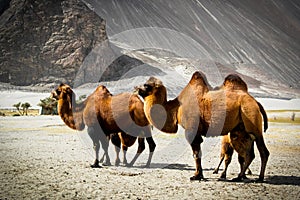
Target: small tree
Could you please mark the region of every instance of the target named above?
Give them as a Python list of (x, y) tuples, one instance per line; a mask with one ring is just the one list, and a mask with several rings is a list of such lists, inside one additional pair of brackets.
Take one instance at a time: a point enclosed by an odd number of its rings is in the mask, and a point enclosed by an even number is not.
[(21, 116), (22, 115), (23, 115), (20, 110), (21, 102), (18, 103), (13, 105), (13, 107), (15, 107)]
[(39, 104), (37, 105), (42, 107), (42, 110), (41, 114), (44, 115), (50, 115), (57, 114), (57, 100), (56, 100), (52, 98), (48, 97), (44, 99), (41, 99)]
[(25, 112), (26, 115), (28, 115), (28, 110), (30, 106), (31, 108), (31, 106), (28, 102), (24, 102), (26, 103), (21, 104), (21, 106), (23, 109), (23, 116)]

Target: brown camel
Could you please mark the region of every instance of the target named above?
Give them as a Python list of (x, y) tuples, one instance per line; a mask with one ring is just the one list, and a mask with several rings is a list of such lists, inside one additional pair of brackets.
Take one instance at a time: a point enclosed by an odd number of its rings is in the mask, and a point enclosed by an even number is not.
[(139, 145), (137, 152), (130, 164), (131, 167), (145, 148), (144, 140), (145, 136), (149, 146), (150, 152), (147, 164), (148, 167), (151, 162), (152, 156), (156, 145), (151, 135), (151, 130), (143, 109), (143, 103), (136, 94), (124, 93), (114, 96), (110, 93), (106, 87), (101, 85), (97, 87), (95, 91), (84, 101), (77, 104), (75, 101), (75, 94), (72, 90), (71, 87), (65, 84), (61, 84), (56, 90), (52, 92), (52, 96), (58, 100), (58, 113), (67, 126), (76, 130), (83, 130), (86, 124), (87, 128), (87, 131), (93, 142), (96, 158), (94, 164), (90, 167), (99, 167), (99, 157), (100, 141), (104, 152), (109, 165), (110, 164), (108, 150), (109, 138), (111, 138), (112, 142), (116, 147), (117, 156), (115, 164), (118, 165), (120, 161), (119, 156), (119, 149), (122, 142), (124, 157), (124, 164), (127, 165), (126, 154), (126, 149), (135, 143), (137, 136)]
[[(223, 88), (213, 91), (209, 91), (210, 87), (207, 82), (205, 76), (199, 72), (195, 72), (188, 84), (179, 95), (178, 97), (173, 100), (167, 101), (167, 91), (161, 81), (156, 78), (152, 77), (142, 86), (136, 88), (139, 93), (144, 99), (144, 108), (147, 119), (153, 125), (162, 131), (169, 133), (176, 133), (179, 123), (185, 130), (185, 135), (192, 148), (197, 170), (191, 180), (200, 180), (204, 178), (201, 163), (201, 150), (202, 136), (213, 136), (213, 134), (220, 133), (220, 135), (226, 135), (242, 123), (245, 128), (245, 132), (254, 136), (261, 158), (261, 170), (258, 181), (263, 181), (266, 164), (268, 159), (269, 153), (265, 145), (262, 133), (262, 120), (259, 107), (255, 99), (245, 92), (241, 90), (227, 90)], [(240, 180), (244, 177), (245, 172), (252, 160), (250, 156), (246, 156), (242, 169), (238, 176), (235, 180)]]
[[(226, 179), (226, 175), (227, 169), (231, 161), (235, 145), (235, 149), (240, 149), (242, 155), (246, 155), (245, 152), (252, 151), (248, 154), (254, 158), (254, 151), (253, 146), (254, 138), (249, 136), (245, 131), (243, 124), (241, 124), (239, 130), (235, 128), (235, 132), (231, 132), (231, 134), (222, 136), (221, 148), (220, 161), (218, 165), (212, 173), (217, 174), (220, 166), (225, 158), (225, 167), (221, 175), (220, 179)], [(225, 79), (222, 86), (224, 89), (231, 90), (242, 90), (248, 92), (247, 84), (236, 74), (229, 74)], [(262, 105), (258, 102), (257, 102), (264, 120), (264, 133), (268, 128), (268, 120), (267, 115)], [(244, 161), (243, 156), (239, 155), (239, 162), (242, 170), (243, 163)], [(248, 168), (248, 174), (252, 174), (250, 168)], [(245, 175), (243, 178), (247, 178)]]

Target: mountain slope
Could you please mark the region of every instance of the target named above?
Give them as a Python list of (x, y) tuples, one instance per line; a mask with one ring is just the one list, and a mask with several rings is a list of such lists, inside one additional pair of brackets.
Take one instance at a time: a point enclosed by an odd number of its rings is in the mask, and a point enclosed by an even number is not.
[[(199, 53), (198, 60), (209, 60), (213, 63), (219, 63), (228, 67), (235, 71), (262, 82), (266, 85), (271, 84), (273, 89), (277, 87), (286, 90), (291, 90), (290, 93), (298, 93), (300, 88), (300, 69), (299, 65), (300, 45), (300, 2), (289, 0), (284, 1), (276, 0), (250, 0), (242, 1), (236, 0), (224, 1), (220, 0), (214, 1), (205, 1), (201, 0), (191, 1), (170, 0), (144, 1), (140, 0), (136, 1), (120, 1), (114, 0), (109, 2), (102, 0), (85, 0), (84, 2), (95, 12), (107, 20), (107, 30), (108, 36), (114, 44), (120, 47), (126, 52), (136, 50), (134, 45), (138, 43), (155, 43), (163, 38), (158, 31), (156, 36), (155, 30), (141, 33), (141, 29), (146, 29), (150, 27), (154, 27), (158, 30), (162, 28), (165, 29), (175, 31), (195, 41), (199, 48)], [(186, 43), (170, 38), (165, 39), (170, 43), (175, 43), (185, 49)], [(157, 61), (164, 56), (155, 55)], [(135, 37), (127, 36), (135, 34), (139, 37)], [(130, 31), (130, 34), (122, 34)]]

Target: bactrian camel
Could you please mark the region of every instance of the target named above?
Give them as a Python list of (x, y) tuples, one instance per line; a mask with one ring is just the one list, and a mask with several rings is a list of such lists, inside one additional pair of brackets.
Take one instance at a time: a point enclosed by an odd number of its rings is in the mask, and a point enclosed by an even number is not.
[[(263, 181), (264, 175), (269, 153), (264, 142), (262, 131), (262, 119), (259, 107), (255, 99), (246, 92), (239, 90), (227, 90), (223, 88), (209, 92), (210, 87), (206, 80), (206, 77), (200, 72), (195, 72), (188, 84), (182, 91), (177, 98), (167, 101), (167, 91), (164, 85), (159, 79), (152, 77), (142, 86), (136, 88), (138, 92), (144, 99), (144, 108), (147, 119), (153, 125), (162, 131), (168, 133), (176, 133), (179, 123), (185, 130), (185, 135), (187, 140), (191, 146), (196, 165), (196, 170), (194, 176), (189, 179), (194, 180), (200, 180), (204, 178), (201, 162), (201, 147), (200, 145), (203, 141), (202, 136), (213, 135), (211, 134), (222, 135), (226, 135), (237, 127), (242, 123), (245, 128), (245, 132), (254, 136), (261, 158), (261, 169), (258, 181)], [(252, 160), (252, 156), (247, 156), (244, 160), (241, 172), (235, 180), (242, 180), (245, 172)]]
[[(254, 154), (253, 143), (255, 138), (250, 134), (246, 134), (243, 124), (242, 124), (237, 128), (240, 128), (230, 132), (230, 134), (222, 136), (221, 147), (220, 161), (218, 165), (213, 172), (213, 173), (217, 174), (220, 166), (225, 158), (225, 167), (221, 175), (220, 179), (226, 179), (226, 175), (228, 167), (231, 161), (234, 149), (233, 144), (237, 150), (238, 149), (244, 153), (250, 151), (249, 155), (254, 158)], [(247, 84), (243, 81), (241, 77), (236, 74), (229, 74), (225, 79), (222, 85), (223, 89), (230, 90), (242, 90), (248, 93), (248, 88)], [(259, 106), (261, 114), (262, 114), (264, 122), (264, 133), (268, 128), (268, 120), (267, 115), (262, 105), (258, 102), (257, 102)], [(240, 154), (238, 158), (241, 168), (241, 170), (244, 160)], [(250, 167), (247, 174), (252, 174)], [(245, 175), (244, 178), (248, 178)]]
[[(100, 142), (105, 153), (104, 154), (110, 165), (108, 150), (109, 139), (106, 139), (111, 137), (112, 143), (118, 147), (122, 144), (124, 155), (124, 163), (127, 164), (126, 155), (126, 149), (135, 143), (137, 136), (139, 146), (135, 156), (129, 165), (132, 166), (145, 147), (144, 139), (145, 137), (149, 145), (150, 152), (146, 166), (150, 165), (153, 153), (156, 145), (151, 135), (151, 130), (143, 109), (143, 103), (136, 94), (124, 93), (113, 96), (104, 85), (98, 86), (94, 92), (84, 101), (80, 103), (75, 103), (75, 94), (71, 88), (71, 87), (66, 84), (61, 84), (56, 90), (52, 92), (52, 96), (58, 100), (58, 113), (67, 126), (76, 130), (83, 130), (87, 125), (87, 131), (93, 142), (95, 153), (95, 160), (91, 167), (99, 167), (99, 156)], [(117, 157), (115, 163), (117, 166), (120, 162), (119, 155), (119, 148), (116, 148)]]

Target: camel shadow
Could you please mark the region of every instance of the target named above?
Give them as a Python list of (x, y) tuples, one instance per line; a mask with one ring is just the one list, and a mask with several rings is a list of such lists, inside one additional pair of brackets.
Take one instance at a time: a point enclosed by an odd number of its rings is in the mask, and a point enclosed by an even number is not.
[(299, 186), (300, 184), (300, 177), (296, 176), (287, 176), (282, 175), (278, 176), (270, 176), (266, 178), (264, 183), (268, 184), (277, 185), (292, 185)]
[[(151, 163), (150, 168), (153, 169), (167, 169), (180, 170), (191, 171), (195, 171), (195, 167), (187, 164), (182, 164), (176, 163), (172, 164), (168, 163)], [(209, 171), (213, 170), (212, 168), (210, 169), (203, 169), (203, 171)], [(139, 168), (146, 168), (143, 166), (139, 166)]]
[[(280, 176), (269, 176), (264, 178), (266, 179), (262, 182), (266, 184), (277, 185), (289, 185), (300, 186), (300, 177), (296, 176), (286, 176), (282, 175)], [(153, 169), (159, 169), (157, 168), (164, 169), (182, 170), (191, 171), (195, 171), (195, 167), (187, 164), (181, 164), (157, 163), (151, 163), (151, 164), (150, 168)], [(256, 182), (256, 181), (252, 179), (248, 179), (244, 182), (248, 183), (252, 183)], [(206, 168), (208, 169), (203, 169), (203, 171), (212, 171), (215, 169), (211, 168)], [(221, 180), (221, 181), (230, 182), (232, 181), (230, 180)], [(140, 166), (137, 168), (144, 168), (146, 167)], [(220, 181), (219, 179), (218, 177), (216, 180)]]
[(151, 162), (150, 167), (146, 167), (145, 165), (135, 166), (133, 167), (137, 168), (141, 168), (158, 169), (169, 169), (182, 170), (186, 170), (191, 171), (195, 170), (194, 167), (187, 164), (177, 164), (161, 163), (152, 163)]

